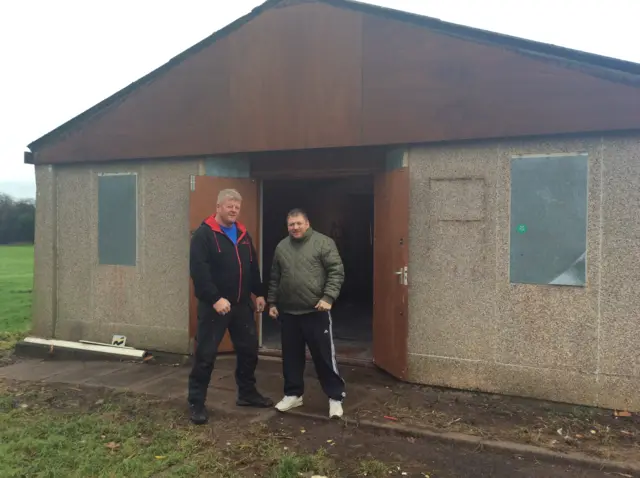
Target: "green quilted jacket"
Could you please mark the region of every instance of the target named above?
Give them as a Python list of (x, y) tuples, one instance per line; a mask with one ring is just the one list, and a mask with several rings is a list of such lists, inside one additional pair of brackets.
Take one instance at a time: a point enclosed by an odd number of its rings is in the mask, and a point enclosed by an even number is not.
[(303, 237), (297, 240), (290, 237), (283, 239), (276, 248), (271, 271), (268, 296), (268, 304), (276, 306), (281, 313), (297, 315), (313, 312), (318, 301), (322, 299), (331, 304), (338, 298), (344, 279), (344, 267), (335, 243), (332, 239), (309, 228)]

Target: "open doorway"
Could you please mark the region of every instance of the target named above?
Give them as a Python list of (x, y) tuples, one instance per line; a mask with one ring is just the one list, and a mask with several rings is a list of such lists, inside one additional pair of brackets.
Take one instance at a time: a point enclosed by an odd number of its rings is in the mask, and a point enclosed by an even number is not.
[[(286, 216), (288, 211), (294, 208), (303, 208), (308, 214), (312, 228), (334, 239), (343, 261), (345, 269), (345, 281), (339, 298), (332, 311), (334, 340), (338, 356), (369, 360), (372, 353), (373, 281), (374, 182), (372, 175), (310, 180), (263, 180), (262, 211), (262, 224), (263, 276), (268, 281), (274, 251), (279, 241), (287, 237)], [(279, 350), (281, 345), (279, 324), (264, 314), (262, 322), (262, 343), (264, 348)]]

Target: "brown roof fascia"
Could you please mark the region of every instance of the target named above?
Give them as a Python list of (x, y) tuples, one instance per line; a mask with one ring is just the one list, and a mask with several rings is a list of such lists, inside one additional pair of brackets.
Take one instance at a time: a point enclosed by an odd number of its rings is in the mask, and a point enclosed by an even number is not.
[[(434, 18), (351, 0), (314, 0), (340, 8), (354, 10), (369, 14), (388, 18), (411, 24), (447, 35), (470, 41), (506, 48), (541, 60), (554, 62), (568, 68), (577, 69), (585, 73), (615, 82), (640, 87), (640, 64), (530, 40), (447, 22)], [(71, 130), (78, 124), (90, 118), (126, 96), (138, 88), (150, 82), (186, 59), (235, 31), (265, 11), (280, 5), (300, 3), (307, 0), (268, 0), (240, 18), (176, 56), (163, 65), (41, 137), (27, 146), (33, 152), (62, 134)]]

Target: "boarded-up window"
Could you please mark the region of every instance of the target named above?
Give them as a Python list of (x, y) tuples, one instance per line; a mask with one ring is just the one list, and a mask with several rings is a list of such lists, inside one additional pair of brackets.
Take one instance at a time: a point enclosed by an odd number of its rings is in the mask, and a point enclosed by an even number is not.
[(512, 158), (511, 169), (510, 278), (512, 283), (544, 284), (582, 286), (586, 284), (586, 255), (588, 158), (586, 154), (526, 156)]
[(137, 174), (105, 174), (98, 177), (98, 241), (99, 263), (106, 265), (116, 265), (135, 266), (137, 255)]

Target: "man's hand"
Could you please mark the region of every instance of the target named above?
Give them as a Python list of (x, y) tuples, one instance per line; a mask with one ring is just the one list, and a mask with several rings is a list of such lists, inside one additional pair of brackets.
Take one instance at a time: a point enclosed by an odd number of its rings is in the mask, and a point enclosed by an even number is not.
[(320, 300), (315, 307), (318, 311), (322, 312), (326, 311), (330, 311), (332, 307), (332, 305), (327, 302), (323, 300)]
[(269, 316), (274, 320), (278, 318), (279, 314), (277, 307), (273, 306), (272, 305), (269, 309)]
[(257, 297), (256, 300), (256, 309), (258, 313), (262, 313), (265, 310), (266, 302), (264, 298), (265, 297)]
[(230, 312), (231, 308), (231, 304), (230, 303), (227, 299), (223, 298), (221, 298), (212, 306), (219, 315), (224, 315)]

